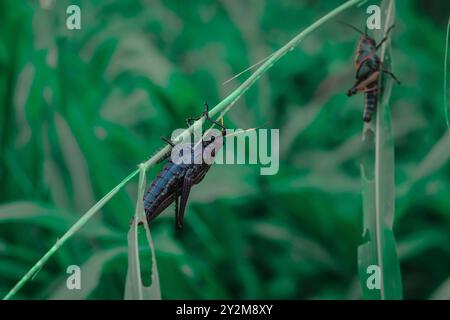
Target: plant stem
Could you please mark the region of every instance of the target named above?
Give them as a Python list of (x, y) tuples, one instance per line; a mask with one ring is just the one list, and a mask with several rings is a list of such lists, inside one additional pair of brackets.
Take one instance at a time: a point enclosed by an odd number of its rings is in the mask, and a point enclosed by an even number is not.
[[(394, 159), (383, 159), (383, 152), (382, 148), (386, 148), (385, 143), (386, 139), (391, 135), (391, 128), (389, 127), (385, 130), (384, 108), (388, 108), (383, 101), (389, 101), (390, 89), (382, 98), (381, 91), (378, 95), (378, 110), (376, 116), (376, 128), (375, 151), (375, 191), (377, 235), (376, 234), (377, 244), (377, 252), (378, 264), (381, 270), (381, 288), (380, 293), (382, 301), (386, 299), (385, 292), (385, 279), (384, 274), (385, 270), (383, 252), (382, 233), (384, 222), (383, 224), (384, 217), (389, 213), (382, 211), (381, 201), (383, 184), (388, 183), (394, 185), (394, 181), (385, 181), (380, 177), (383, 175), (385, 166), (390, 166), (394, 167), (395, 163), (383, 163), (383, 160), (392, 160)], [(389, 2), (385, 19), (384, 34), (393, 23), (393, 12), (394, 0), (388, 0)], [(384, 62), (386, 51), (390, 41), (386, 41), (381, 45), (380, 55), (381, 63)], [(381, 77), (380, 77), (378, 86), (381, 87)]]
[[(345, 3), (324, 16), (313, 23), (291, 40), (285, 45), (267, 58), (263, 64), (243, 83), (235, 90), (218, 104), (208, 113), (211, 118), (221, 111), (220, 120), (224, 115), (245, 92), (267, 71), (279, 60), (285, 55), (292, 50), (305, 38), (325, 23), (347, 9), (366, 0), (350, 0)], [(170, 146), (166, 146), (150, 159), (145, 164), (147, 168), (154, 164), (166, 154), (170, 151)], [(192, 133), (196, 123), (194, 124), (174, 139), (175, 143), (187, 138)], [(203, 123), (204, 119), (203, 117), (197, 121)]]
[[(220, 112), (221, 119), (224, 115), (234, 104), (256, 81), (280, 59), (290, 51), (291, 51), (307, 36), (331, 19), (347, 9), (366, 0), (350, 0), (336, 8), (312, 24), (273, 54), (243, 83), (235, 90), (218, 104), (209, 112), (209, 116), (212, 117)], [(55, 252), (83, 226), (84, 226), (91, 217), (124, 186), (134, 177), (139, 173), (139, 168), (127, 177), (82, 216), (55, 244), (19, 281), (7, 294), (4, 299), (11, 299), (23, 285), (30, 280), (33, 276), (48, 260)], [(150, 168), (170, 152), (170, 146), (167, 145), (143, 164), (146, 169)], [(181, 134), (173, 140), (177, 143), (189, 137), (197, 125), (201, 125), (204, 121), (204, 116), (194, 123)]]

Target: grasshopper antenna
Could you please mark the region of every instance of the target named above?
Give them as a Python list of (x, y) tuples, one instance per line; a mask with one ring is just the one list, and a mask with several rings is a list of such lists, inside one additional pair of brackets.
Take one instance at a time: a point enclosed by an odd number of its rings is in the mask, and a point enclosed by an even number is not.
[(272, 122), (269, 120), (260, 125), (255, 127), (243, 130), (231, 133), (226, 135), (224, 138), (228, 138), (240, 135), (240, 134), (244, 134), (253, 131), (257, 131), (255, 130), (261, 129), (266, 126), (270, 124)]
[(339, 23), (344, 25), (348, 27), (361, 34), (362, 35), (367, 35), (367, 25), (364, 33), (363, 31), (362, 31), (356, 27), (350, 24), (343, 21), (338, 21)]

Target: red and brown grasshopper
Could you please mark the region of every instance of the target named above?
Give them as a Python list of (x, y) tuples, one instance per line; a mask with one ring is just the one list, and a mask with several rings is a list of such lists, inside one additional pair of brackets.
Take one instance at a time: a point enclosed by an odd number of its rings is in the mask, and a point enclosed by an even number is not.
[(376, 41), (367, 34), (367, 29), (363, 32), (355, 27), (344, 23), (362, 35), (362, 36), (357, 45), (357, 51), (354, 59), (354, 63), (356, 72), (356, 81), (352, 88), (347, 91), (347, 96), (351, 96), (359, 92), (364, 91), (365, 95), (365, 105), (363, 113), (363, 121), (370, 122), (377, 105), (378, 96), (379, 90), (378, 85), (380, 74), (383, 73), (390, 75), (399, 85), (400, 83), (393, 73), (387, 70), (383, 69), (383, 64), (376, 52), (388, 38), (388, 34), (394, 26), (389, 27), (384, 38), (377, 44)]

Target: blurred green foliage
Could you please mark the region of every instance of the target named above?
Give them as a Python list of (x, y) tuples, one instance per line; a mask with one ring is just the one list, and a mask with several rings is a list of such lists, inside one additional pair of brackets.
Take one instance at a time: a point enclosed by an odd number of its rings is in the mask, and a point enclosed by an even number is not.
[[(343, 1), (224, 1), (179, 1), (153, 0), (17, 1), (0, 1), (0, 292), (2, 296), (85, 211), (162, 145), (159, 137), (184, 126), (184, 118), (200, 114), (204, 100), (215, 105), (245, 79), (245, 75), (223, 86), (224, 81), (278, 49), (305, 27)], [(258, 166), (215, 165), (204, 181), (193, 189), (186, 214), (185, 231), (175, 234), (171, 208), (151, 224), (163, 298), (220, 298), (361, 299), (357, 270), (357, 247), (362, 241), (362, 207), (359, 165), (367, 147), (361, 141), (363, 97), (346, 98), (345, 93), (355, 80), (352, 61), (358, 35), (335, 21), (321, 28), (269, 71), (237, 104), (224, 120), (228, 127), (247, 128), (259, 125), (280, 129), (280, 172), (274, 176), (260, 176)], [(394, 227), (401, 267), (405, 298), (450, 298), (450, 140), (443, 117), (442, 84), (445, 31), (450, 2), (436, 1), (397, 1), (397, 26), (392, 36), (394, 68), (403, 85), (394, 87), (391, 99), (396, 168), (396, 214)], [(73, 298), (122, 299), (127, 268), (126, 236), (136, 197), (137, 179), (113, 199), (76, 237), (69, 241), (16, 297), (24, 299), (60, 298), (68, 266), (76, 263), (89, 278), (89, 288)], [(82, 30), (68, 31), (65, 26), (67, 5), (79, 4), (82, 11)], [(364, 26), (366, 5), (348, 11), (339, 18), (357, 26)], [(160, 167), (154, 167), (147, 176), (150, 181)]]

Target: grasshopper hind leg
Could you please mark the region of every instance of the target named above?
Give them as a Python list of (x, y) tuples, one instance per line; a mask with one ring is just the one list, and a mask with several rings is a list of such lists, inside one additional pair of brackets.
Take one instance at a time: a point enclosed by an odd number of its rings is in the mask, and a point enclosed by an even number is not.
[(182, 230), (183, 228), (183, 223), (185, 211), (190, 192), (191, 188), (193, 184), (192, 175), (193, 171), (191, 168), (186, 174), (183, 180), (182, 186), (180, 203), (178, 205), (178, 198), (177, 196), (176, 207), (176, 229), (178, 230)]

